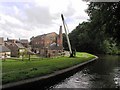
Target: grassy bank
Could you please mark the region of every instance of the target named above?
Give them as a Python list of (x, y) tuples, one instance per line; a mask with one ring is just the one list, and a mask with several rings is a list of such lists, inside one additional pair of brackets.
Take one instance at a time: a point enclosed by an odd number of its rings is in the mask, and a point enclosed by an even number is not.
[(2, 76), (2, 80), (3, 84), (17, 81), (26, 79), (34, 77), (42, 76), (47, 74), (52, 73), (55, 71), (70, 67), (75, 65), (86, 61), (91, 59), (95, 58), (95, 56), (87, 53), (77, 53), (76, 58), (63, 57), (53, 58), (34, 58), (30, 60), (32, 61), (24, 60), (26, 61), (22, 61), (18, 59), (17, 60), (15, 59), (9, 59), (4, 62), (2, 62), (2, 69), (3, 71)]

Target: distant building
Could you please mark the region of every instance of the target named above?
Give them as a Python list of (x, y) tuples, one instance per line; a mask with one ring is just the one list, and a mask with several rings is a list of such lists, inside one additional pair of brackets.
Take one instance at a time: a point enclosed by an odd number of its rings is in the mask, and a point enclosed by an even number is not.
[(4, 59), (5, 58), (10, 58), (11, 54), (10, 48), (9, 50), (5, 45), (4, 47), (4, 38), (0, 37), (0, 58)]
[(1, 48), (0, 53), (0, 58), (4, 59), (5, 58), (10, 58), (11, 57), (11, 53), (10, 49), (9, 49), (5, 46), (0, 46), (0, 50)]
[(30, 42), (32, 51), (36, 53), (38, 53), (43, 56), (47, 56), (52, 55), (50, 56), (57, 55), (59, 54), (57, 53), (61, 53), (63, 49), (63, 46), (62, 43), (63, 45), (62, 40), (62, 26), (60, 26), (59, 35), (54, 32), (46, 34), (41, 35), (34, 37), (32, 37)]
[(3, 37), (0, 37), (0, 45), (4, 45), (4, 41)]
[(17, 43), (21, 43), (24, 47), (28, 48), (29, 44), (28, 40), (26, 39), (18, 39), (20, 40), (15, 39), (11, 39), (7, 38), (7, 42)]
[(28, 40), (26, 39), (20, 39), (19, 42), (20, 43), (25, 47), (28, 48), (29, 44)]
[(11, 51), (11, 56), (14, 57), (19, 57), (19, 54), (25, 51), (25, 48), (21, 43), (17, 42), (18, 41), (14, 39), (10, 39), (5, 42), (5, 46), (9, 48)]

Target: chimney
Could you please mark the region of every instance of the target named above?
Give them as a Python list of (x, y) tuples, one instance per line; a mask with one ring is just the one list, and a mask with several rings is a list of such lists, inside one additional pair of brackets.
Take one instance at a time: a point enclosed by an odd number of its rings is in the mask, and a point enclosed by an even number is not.
[(4, 45), (4, 38), (2, 37), (0, 37), (0, 45)]
[(13, 43), (16, 43), (16, 40), (14, 38)]
[(9, 38), (7, 36), (7, 41), (9, 41)]
[(63, 42), (62, 37), (62, 26), (60, 26), (59, 33), (59, 45), (62, 46), (62, 40)]
[(62, 26), (60, 26), (59, 33), (60, 36), (62, 33)]

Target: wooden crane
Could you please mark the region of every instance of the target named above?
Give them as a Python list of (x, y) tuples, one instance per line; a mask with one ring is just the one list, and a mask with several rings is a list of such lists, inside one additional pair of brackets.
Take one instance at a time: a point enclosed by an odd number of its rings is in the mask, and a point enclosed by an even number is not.
[(66, 24), (62, 13), (61, 16), (64, 28), (66, 37), (67, 39), (67, 41), (69, 49), (70, 57), (73, 57), (73, 53), (70, 42), (68, 35), (66, 26), (68, 25)]

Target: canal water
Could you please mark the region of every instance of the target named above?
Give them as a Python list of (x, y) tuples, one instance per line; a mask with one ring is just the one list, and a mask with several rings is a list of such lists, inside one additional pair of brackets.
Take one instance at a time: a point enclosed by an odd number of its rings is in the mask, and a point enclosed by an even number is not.
[(51, 88), (51, 90), (55, 88), (119, 88), (120, 90), (120, 56), (115, 56), (109, 55), (103, 56), (105, 55), (101, 56), (100, 56), (98, 60), (97, 60), (93, 63), (89, 65), (88, 65), (81, 70), (76, 73), (73, 75), (52, 86), (49, 87), (50, 90)]

